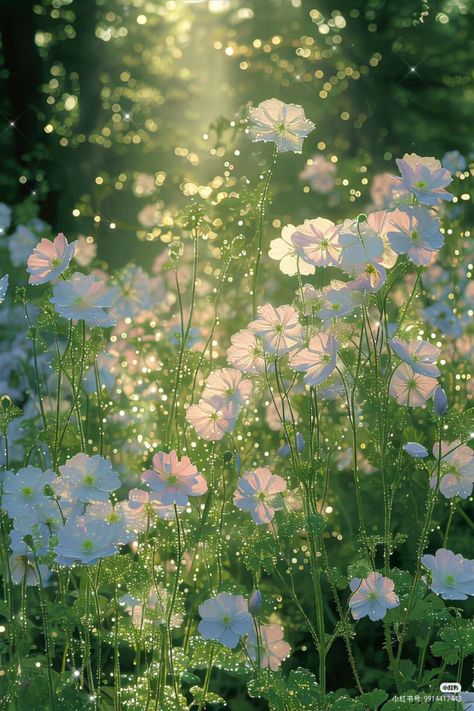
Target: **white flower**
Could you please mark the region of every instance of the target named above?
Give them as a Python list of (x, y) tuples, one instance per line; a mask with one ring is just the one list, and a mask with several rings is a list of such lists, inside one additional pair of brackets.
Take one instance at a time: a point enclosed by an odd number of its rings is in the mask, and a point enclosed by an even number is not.
[(53, 485), (55, 492), (69, 501), (80, 501), (86, 503), (94, 501), (108, 501), (110, 493), (120, 487), (120, 480), (117, 474), (113, 471), (111, 463), (103, 457), (96, 455), (90, 457), (84, 453), (78, 453), (72, 457), (63, 465), (58, 468), (62, 477), (56, 479)]
[(316, 126), (305, 117), (303, 108), (299, 105), (287, 104), (274, 98), (262, 102), (255, 108), (249, 109), (250, 123), (250, 135), (253, 141), (275, 142), (279, 152), (291, 151), (301, 153), (304, 139)]
[[(441, 442), (441, 448), (437, 442), (433, 447), (433, 455), (437, 459), (441, 451), (441, 478), (439, 487), (440, 492), (447, 498), (452, 498), (458, 496), (463, 499), (467, 499), (472, 493), (474, 485), (474, 452), (469, 446), (461, 445), (460, 440), (449, 443), (447, 442)], [(431, 488), (435, 490), (437, 483), (437, 474), (431, 478)]]
[(50, 300), (54, 305), (57, 312), (67, 319), (78, 320), (84, 320), (87, 324), (107, 327), (115, 325), (115, 320), (104, 310), (112, 305), (115, 294), (114, 290), (107, 289), (105, 283), (94, 275), (86, 276), (76, 271), (70, 280), (57, 283), (53, 289), (53, 296)]
[(399, 358), (409, 365), (416, 373), (435, 378), (440, 376), (440, 372), (438, 368), (435, 364), (440, 355), (440, 349), (427, 341), (419, 340), (414, 340), (407, 343), (399, 338), (395, 338), (389, 341), (389, 345)]
[(59, 565), (70, 566), (76, 563), (93, 564), (102, 558), (110, 556), (117, 552), (118, 544), (116, 530), (106, 522), (84, 517), (70, 518), (65, 526), (58, 531), (58, 542), (55, 548), (56, 556), (56, 561)]
[(341, 256), (341, 265), (344, 270), (351, 273), (368, 262), (381, 262), (383, 257), (384, 249), (384, 243), (382, 239), (367, 222), (360, 222), (352, 220), (345, 220), (340, 228), (339, 235), (339, 241), (342, 249)]
[(315, 270), (314, 266), (305, 261), (303, 257), (299, 255), (291, 236), (296, 232), (296, 227), (290, 224), (282, 228), (281, 237), (271, 241), (270, 244), (269, 257), (280, 262), (280, 271), (284, 274), (291, 276), (298, 274), (307, 275), (314, 274)]
[(240, 595), (235, 596), (223, 591), (215, 597), (207, 600), (199, 606), (199, 613), (202, 619), (198, 626), (198, 631), (204, 638), (218, 641), (225, 646), (234, 649), (238, 644), (241, 636), (250, 634), (253, 627), (252, 617), (248, 611), (248, 604), (244, 597)]
[(253, 333), (247, 329), (243, 329), (231, 336), (231, 345), (227, 350), (227, 359), (229, 363), (243, 372), (248, 373), (256, 373), (263, 372), (265, 368), (264, 352), (261, 340)]
[(20, 469), (16, 474), (11, 471), (4, 472), (2, 506), (12, 518), (18, 516), (26, 508), (30, 514), (31, 510), (45, 500), (44, 489), (54, 481), (54, 473), (50, 470), (43, 471), (36, 467), (30, 465)]
[(421, 564), (431, 572), (431, 590), (446, 600), (465, 600), (470, 596), (474, 596), (474, 560), (465, 559), (461, 554), (457, 554), (445, 548), (441, 548), (436, 551), (435, 556), (428, 554), (421, 556)]
[(202, 395), (202, 399), (220, 408), (230, 405), (232, 405), (236, 410), (248, 401), (252, 392), (252, 385), (251, 381), (247, 379), (243, 379), (240, 371), (233, 368), (222, 368), (214, 371), (207, 377)]
[(352, 593), (349, 601), (349, 605), (353, 618), (358, 620), (366, 616), (372, 621), (377, 621), (384, 618), (388, 609), (396, 608), (399, 604), (399, 600), (394, 591), (394, 583), (391, 579), (373, 571), (363, 580), (356, 578), (351, 581), (350, 586)]

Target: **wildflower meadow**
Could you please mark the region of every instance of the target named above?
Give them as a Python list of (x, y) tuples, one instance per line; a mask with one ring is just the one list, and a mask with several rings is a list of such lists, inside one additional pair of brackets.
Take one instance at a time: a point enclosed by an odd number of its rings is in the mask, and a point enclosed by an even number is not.
[[(113, 116), (87, 131), (79, 110), (85, 92), (80, 68), (90, 60), (54, 55), (54, 36), (75, 41), (75, 22), (86, 22), (80, 1), (54, 0), (32, 4), (40, 59), (52, 66), (35, 119), (44, 129), (34, 149), (4, 163), (1, 180), (20, 186), (0, 203), (0, 512), (1, 518), (0, 707), (6, 711), (176, 711), (180, 710), (373, 711), (473, 709), (474, 598), (474, 411), (472, 407), (473, 316), (472, 181), (474, 156), (447, 123), (430, 144), (402, 117), (402, 141), (387, 133), (351, 154), (350, 142), (338, 143), (335, 119), (318, 126), (327, 107), (336, 106), (344, 122), (343, 94), (326, 102), (313, 61), (335, 62), (336, 81), (350, 81), (342, 66), (344, 27), (364, 13), (363, 2), (349, 12), (288, 0), (288, 26), (267, 40), (255, 2), (92, 2), (96, 43), (123, 43), (122, 92), (108, 86), (114, 72), (99, 68), (102, 108)], [(160, 112), (179, 99), (179, 82), (186, 79), (180, 46), (194, 48), (193, 27), (224, 53), (219, 61), (237, 61), (243, 74), (253, 62), (251, 96), (241, 95), (242, 83), (223, 84), (233, 96), (234, 109), (199, 108), (210, 117), (194, 150), (192, 131), (185, 135), (175, 114), (169, 137), (161, 138)], [(408, 2), (412, 37), (431, 21), (441, 33), (452, 17)], [(152, 102), (144, 79), (132, 79), (138, 61), (155, 63), (157, 74)], [(179, 160), (163, 170), (145, 134)], [(164, 24), (163, 53), (146, 55), (148, 44)], [(289, 71), (281, 47), (287, 43), (302, 50)], [(296, 11), (310, 20), (314, 37), (296, 24)], [(245, 24), (254, 40), (239, 42), (238, 21)], [(78, 187), (90, 172), (90, 188), (74, 195), (75, 169)], [(182, 114), (186, 126), (200, 100), (197, 96)], [(9, 62), (7, 30), (1, 29), (3, 60)], [(147, 165), (133, 163), (144, 142)], [(43, 154), (50, 139), (59, 141), (47, 159)], [(6, 115), (14, 134), (17, 117)]]

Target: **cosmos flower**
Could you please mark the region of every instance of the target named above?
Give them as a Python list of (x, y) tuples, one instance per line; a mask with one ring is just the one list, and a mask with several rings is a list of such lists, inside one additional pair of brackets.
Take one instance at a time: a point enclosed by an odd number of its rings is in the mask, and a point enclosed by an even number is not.
[(3, 303), (8, 288), (9, 282), (9, 277), (10, 276), (6, 275), (0, 278), (0, 304)]
[(300, 180), (306, 181), (310, 184), (312, 191), (324, 194), (330, 193), (335, 184), (335, 177), (337, 170), (336, 165), (322, 156), (316, 155), (307, 161), (305, 168), (299, 175)]
[(54, 473), (49, 469), (45, 471), (31, 465), (29, 465), (18, 470), (16, 474), (12, 471), (5, 472), (3, 476), (3, 491), (2, 506), (8, 513), (10, 517), (14, 518), (20, 515), (25, 508), (30, 512), (36, 506), (43, 502), (45, 498), (44, 490), (46, 486), (50, 486), (55, 478)]
[(287, 487), (286, 481), (281, 477), (277, 475), (273, 475), (271, 471), (268, 467), (262, 467), (245, 473), (242, 477), (238, 479), (237, 488), (234, 494), (234, 505), (239, 509), (250, 512), (253, 521), (258, 524), (266, 524), (271, 522), (275, 514), (275, 511), (283, 507), (283, 501), (280, 495)]
[(93, 564), (102, 558), (114, 555), (117, 551), (119, 545), (114, 528), (105, 522), (97, 519), (82, 517), (71, 517), (57, 533), (57, 544), (54, 549), (56, 553), (56, 563), (65, 566), (71, 566), (77, 563), (89, 565)]
[(345, 220), (339, 229), (339, 242), (342, 248), (340, 261), (341, 267), (347, 272), (352, 273), (362, 266), (369, 262), (375, 262), (380, 263), (383, 257), (384, 247), (384, 242), (367, 221), (361, 222), (357, 220)]
[(88, 267), (97, 255), (97, 245), (91, 236), (86, 237), (82, 235), (79, 235), (73, 257), (77, 264), (82, 267)]
[(292, 237), (297, 228), (291, 224), (283, 227), (281, 233), (281, 237), (271, 241), (270, 244), (269, 257), (280, 262), (280, 271), (289, 276), (293, 276), (297, 274), (306, 275), (314, 274), (315, 270), (314, 266), (306, 261), (297, 251), (294, 243)]
[(425, 405), (428, 400), (433, 394), (438, 384), (437, 380), (432, 377), (425, 376), (415, 372), (408, 364), (402, 363), (396, 370), (393, 375), (390, 382), (389, 392), (397, 401), (399, 405), (405, 405), (411, 407), (420, 407)]
[(250, 380), (242, 378), (240, 371), (233, 368), (222, 368), (214, 371), (207, 377), (202, 395), (202, 399), (220, 408), (231, 406), (237, 409), (248, 400), (252, 392), (252, 384)]
[(292, 356), (290, 362), (291, 367), (297, 371), (305, 373), (304, 380), (305, 383), (312, 386), (318, 385), (328, 378), (336, 366), (336, 362), (338, 345), (334, 336), (324, 333), (318, 333), (309, 340), (308, 347), (299, 351)]
[(340, 318), (346, 316), (352, 312), (356, 306), (354, 291), (346, 286), (336, 282), (337, 283), (331, 283), (330, 288), (324, 291), (323, 302), (322, 300), (321, 308), (316, 311), (318, 317), (323, 319), (330, 318), (328, 319)]
[(14, 266), (17, 267), (23, 266), (38, 241), (38, 237), (28, 227), (21, 225), (12, 233), (8, 239), (8, 247), (11, 261)]
[(386, 172), (381, 174), (375, 175), (372, 181), (370, 189), (370, 196), (375, 207), (380, 209), (389, 208), (402, 199), (409, 193), (401, 187), (399, 179)]
[(117, 277), (117, 285), (114, 290), (114, 297), (112, 305), (112, 313), (116, 319), (121, 320), (126, 318), (135, 319), (143, 311), (149, 310), (153, 305), (153, 295), (150, 276), (138, 265), (128, 264), (120, 273)]
[[(169, 520), (175, 517), (174, 508), (172, 504), (167, 505), (163, 504), (158, 494), (154, 492), (149, 492), (139, 489), (131, 489), (128, 494), (128, 499), (119, 503), (120, 508), (126, 521), (126, 525), (128, 529), (137, 533), (146, 531), (149, 525), (152, 525), (155, 516), (165, 520)], [(181, 507), (177, 507), (179, 514), (185, 509)]]
[(70, 280), (57, 283), (53, 289), (53, 298), (49, 299), (55, 305), (55, 310), (65, 318), (75, 320), (83, 320), (89, 325), (106, 327), (115, 325), (115, 320), (104, 310), (112, 305), (114, 298), (115, 292), (106, 288), (105, 283), (99, 278), (94, 275), (85, 275), (75, 272)]
[(424, 458), (428, 457), (428, 452), (426, 448), (422, 445), (416, 442), (409, 442), (403, 445), (403, 449), (406, 453), (415, 458)]
[[(468, 446), (462, 444), (457, 440), (451, 443), (445, 442), (441, 442), (441, 475), (439, 487), (440, 492), (447, 498), (454, 498), (456, 495), (463, 499), (467, 499), (471, 496), (474, 486), (474, 451)], [(436, 442), (433, 447), (434, 458), (438, 459), (439, 453), (439, 446)], [(432, 477), (430, 484), (432, 489), (436, 489), (437, 479), (437, 475)]]
[(431, 590), (446, 600), (465, 600), (470, 596), (474, 596), (474, 560), (465, 559), (461, 554), (457, 554), (445, 548), (442, 548), (437, 550), (434, 556), (430, 554), (426, 554), (421, 557), (421, 564), (430, 571), (431, 577), (431, 582), (430, 586)]
[[(263, 669), (269, 668), (273, 671), (278, 671), (282, 662), (290, 655), (291, 647), (284, 639), (284, 629), (280, 624), (271, 623), (258, 625), (260, 642), (260, 664)], [(247, 650), (251, 659), (255, 661), (258, 655), (256, 628), (253, 628), (250, 633), (246, 642)]]
[(120, 487), (120, 480), (117, 474), (113, 471), (111, 462), (99, 455), (88, 456), (84, 453), (78, 453), (66, 461), (59, 469), (61, 476), (54, 481), (53, 488), (57, 494), (69, 501), (91, 502), (108, 501), (111, 493)]
[(452, 195), (444, 189), (448, 185), (452, 182), (450, 171), (441, 167), (441, 163), (433, 157), (421, 157), (413, 153), (411, 154), (405, 154), (402, 159), (396, 159), (396, 163), (401, 173), (400, 186), (416, 196), (420, 203), (428, 205), (436, 205), (439, 199), (449, 201), (452, 199)]
[(377, 259), (377, 263), (384, 267), (386, 269), (390, 269), (396, 264), (398, 257), (397, 253), (391, 247), (388, 237), (388, 231), (390, 227), (390, 217), (393, 213), (386, 210), (381, 210), (370, 213), (367, 217), (367, 223), (381, 238), (383, 242), (383, 252), (381, 257)]
[(256, 373), (263, 372), (265, 368), (264, 352), (261, 340), (251, 331), (247, 329), (243, 329), (231, 336), (231, 345), (227, 350), (227, 359), (229, 363), (243, 372), (248, 373)]
[(254, 321), (250, 323), (248, 328), (259, 336), (262, 337), (265, 349), (269, 352), (276, 355), (281, 355), (296, 349), (303, 335), (303, 328), (299, 323), (297, 310), (292, 305), (284, 305), (274, 308), (270, 303), (262, 306), (258, 307), (258, 318)]
[(415, 372), (419, 374), (436, 378), (441, 374), (438, 368), (435, 364), (440, 355), (440, 349), (427, 341), (421, 340), (415, 340), (406, 342), (399, 338), (394, 338), (389, 341), (389, 345), (399, 358), (409, 365)]
[(347, 283), (347, 288), (353, 291), (362, 292), (377, 293), (386, 281), (386, 272), (382, 264), (374, 262), (367, 262), (364, 264), (358, 266), (356, 278), (352, 281)]
[(145, 471), (141, 476), (142, 481), (146, 482), (152, 491), (157, 493), (162, 503), (166, 505), (175, 504), (182, 506), (186, 506), (188, 502), (188, 496), (200, 496), (207, 492), (207, 483), (203, 476), (199, 474), (196, 467), (186, 455), (179, 459), (175, 450), (169, 453), (157, 452), (153, 457), (153, 469)]
[(87, 506), (84, 516), (86, 522), (90, 519), (102, 520), (114, 529), (114, 535), (116, 542), (122, 545), (130, 542), (135, 536), (128, 530), (124, 513), (122, 507), (118, 504), (114, 506), (110, 500), (95, 502)]
[(292, 104), (287, 104), (277, 99), (273, 98), (262, 102), (255, 108), (249, 108), (250, 128), (250, 137), (254, 141), (274, 142), (279, 152), (292, 151), (296, 153), (301, 153), (304, 139), (315, 127), (314, 123), (307, 119), (301, 106)]
[(297, 226), (295, 231), (292, 236), (292, 240), (299, 255), (312, 265), (319, 266), (336, 266), (339, 262), (341, 252), (341, 248), (339, 240), (339, 229), (331, 220), (324, 218), (318, 218), (311, 220), (307, 220), (301, 225)]
[(352, 592), (349, 602), (349, 606), (354, 619), (358, 620), (366, 616), (372, 621), (377, 621), (384, 618), (388, 609), (396, 608), (399, 604), (399, 600), (394, 591), (394, 583), (390, 578), (382, 576), (380, 573), (372, 571), (365, 579), (354, 578), (349, 585)]
[(409, 259), (417, 265), (427, 265), (431, 262), (434, 252), (438, 251), (443, 245), (444, 239), (440, 229), (439, 220), (431, 217), (427, 211), (420, 207), (413, 207), (408, 205), (394, 211), (389, 219), (390, 227), (387, 233), (392, 248), (398, 254), (406, 253)]
[(44, 238), (36, 245), (32, 253), (27, 260), (27, 270), (30, 274), (29, 283), (35, 285), (43, 284), (51, 281), (55, 281), (67, 268), (73, 256), (77, 242), (72, 242), (70, 245), (63, 233), (59, 233), (52, 241)]
[(221, 592), (216, 597), (208, 599), (199, 606), (199, 613), (202, 619), (198, 626), (198, 632), (206, 639), (216, 640), (227, 647), (233, 649), (237, 646), (242, 635), (249, 635), (253, 627), (253, 621), (248, 609), (247, 599), (240, 595), (232, 595), (227, 592)]
[(207, 440), (212, 441), (221, 440), (227, 432), (232, 432), (236, 423), (235, 409), (232, 405), (221, 408), (217, 408), (213, 404), (200, 399), (198, 403), (189, 406), (186, 412), (186, 421), (193, 426), (199, 436)]

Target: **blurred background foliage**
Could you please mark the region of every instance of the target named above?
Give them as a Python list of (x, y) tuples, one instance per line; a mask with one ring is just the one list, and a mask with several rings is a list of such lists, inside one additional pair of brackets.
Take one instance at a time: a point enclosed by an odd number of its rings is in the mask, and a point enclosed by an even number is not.
[[(362, 212), (369, 199), (368, 174), (394, 170), (394, 159), (407, 151), (440, 156), (454, 148), (467, 156), (472, 148), (472, 118), (474, 111), (474, 4), (468, 0), (421, 2), (417, 0), (346, 0), (339, 2), (299, 0), (0, 0), (1, 51), (0, 90), (1, 199), (11, 205), (27, 198), (39, 203), (41, 217), (69, 236), (92, 235), (98, 243), (100, 256), (116, 267), (131, 259), (146, 264), (164, 249), (158, 245), (180, 236), (175, 214), (193, 196), (209, 215), (211, 240), (228, 231), (229, 237), (255, 229), (251, 219), (246, 223), (240, 203), (233, 212), (219, 209), (222, 202), (242, 197), (241, 187), (269, 165), (271, 148), (252, 145), (243, 134), (246, 106), (272, 96), (301, 104), (318, 127), (305, 142), (303, 156), (284, 155), (279, 158), (272, 184), (274, 238), (280, 225), (323, 214), (336, 220)], [(315, 153), (334, 163), (336, 186), (328, 193), (314, 192), (300, 174)], [(154, 176), (151, 186), (136, 179), (142, 173)]]

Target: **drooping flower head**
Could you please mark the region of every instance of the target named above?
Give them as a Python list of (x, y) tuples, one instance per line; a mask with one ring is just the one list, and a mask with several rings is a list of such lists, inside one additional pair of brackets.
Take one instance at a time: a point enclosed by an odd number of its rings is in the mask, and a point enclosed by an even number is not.
[(173, 504), (184, 506), (188, 503), (188, 496), (199, 496), (207, 492), (207, 483), (203, 476), (198, 473), (196, 466), (191, 463), (190, 459), (186, 455), (179, 459), (175, 450), (169, 453), (157, 452), (153, 457), (153, 469), (145, 471), (140, 478), (146, 482), (152, 491), (157, 493), (162, 503), (166, 505)]
[(115, 320), (104, 310), (112, 305), (115, 291), (107, 288), (104, 282), (93, 274), (86, 276), (76, 271), (70, 280), (57, 283), (53, 289), (53, 296), (51, 300), (57, 312), (67, 319), (78, 320), (84, 320), (87, 324), (106, 327), (115, 325)]
[(35, 247), (27, 262), (27, 270), (30, 274), (29, 283), (35, 285), (43, 284), (58, 279), (61, 274), (66, 270), (73, 256), (77, 242), (75, 241), (69, 244), (63, 233), (59, 233), (52, 241), (44, 238)]
[(380, 573), (373, 571), (364, 579), (354, 578), (349, 585), (352, 592), (349, 602), (349, 606), (354, 619), (358, 620), (366, 616), (372, 621), (377, 621), (384, 618), (388, 609), (396, 608), (399, 604), (399, 600), (394, 590), (394, 583), (390, 578), (382, 576)]
[(432, 157), (421, 157), (414, 153), (410, 154), (405, 154), (402, 159), (396, 159), (396, 163), (401, 173), (400, 186), (416, 196), (420, 203), (428, 205), (436, 205), (439, 200), (444, 200), (451, 201), (452, 195), (444, 189), (448, 185), (453, 181), (449, 170), (442, 168), (440, 162), (436, 159)]
[(309, 340), (308, 347), (301, 350), (292, 355), (290, 362), (291, 367), (300, 372), (304, 372), (304, 382), (309, 385), (313, 386), (318, 385), (328, 378), (335, 369), (336, 365), (338, 345), (334, 336), (324, 333), (318, 333)]
[(426, 554), (421, 557), (421, 564), (430, 571), (431, 577), (431, 581), (430, 586), (431, 590), (446, 600), (465, 600), (470, 596), (474, 596), (474, 560), (465, 559), (461, 554), (457, 554), (445, 548), (442, 548), (437, 550), (434, 556), (430, 554)]
[(241, 595), (232, 595), (226, 592), (221, 592), (215, 597), (207, 600), (199, 606), (199, 613), (202, 619), (198, 626), (198, 631), (204, 638), (218, 641), (226, 647), (233, 649), (237, 646), (242, 635), (249, 635), (253, 627), (253, 621), (248, 609), (247, 600)]
[(314, 123), (307, 119), (301, 106), (292, 104), (287, 104), (277, 99), (273, 98), (262, 102), (256, 107), (249, 109), (250, 127), (250, 135), (253, 141), (275, 142), (279, 152), (291, 151), (301, 153), (304, 139), (315, 127)]
[(270, 353), (277, 355), (281, 355), (287, 353), (296, 349), (303, 335), (303, 328), (299, 322), (297, 309), (290, 305), (283, 305), (276, 308), (269, 304), (258, 307), (258, 318), (254, 321), (250, 323), (248, 328), (259, 336), (262, 337), (265, 349)]
[(283, 507), (283, 501), (280, 495), (287, 487), (286, 481), (281, 477), (277, 475), (273, 475), (269, 467), (262, 467), (246, 473), (238, 480), (237, 487), (234, 496), (234, 505), (239, 509), (250, 512), (251, 516), (255, 523), (260, 524), (266, 524), (271, 522), (275, 514), (275, 511)]

